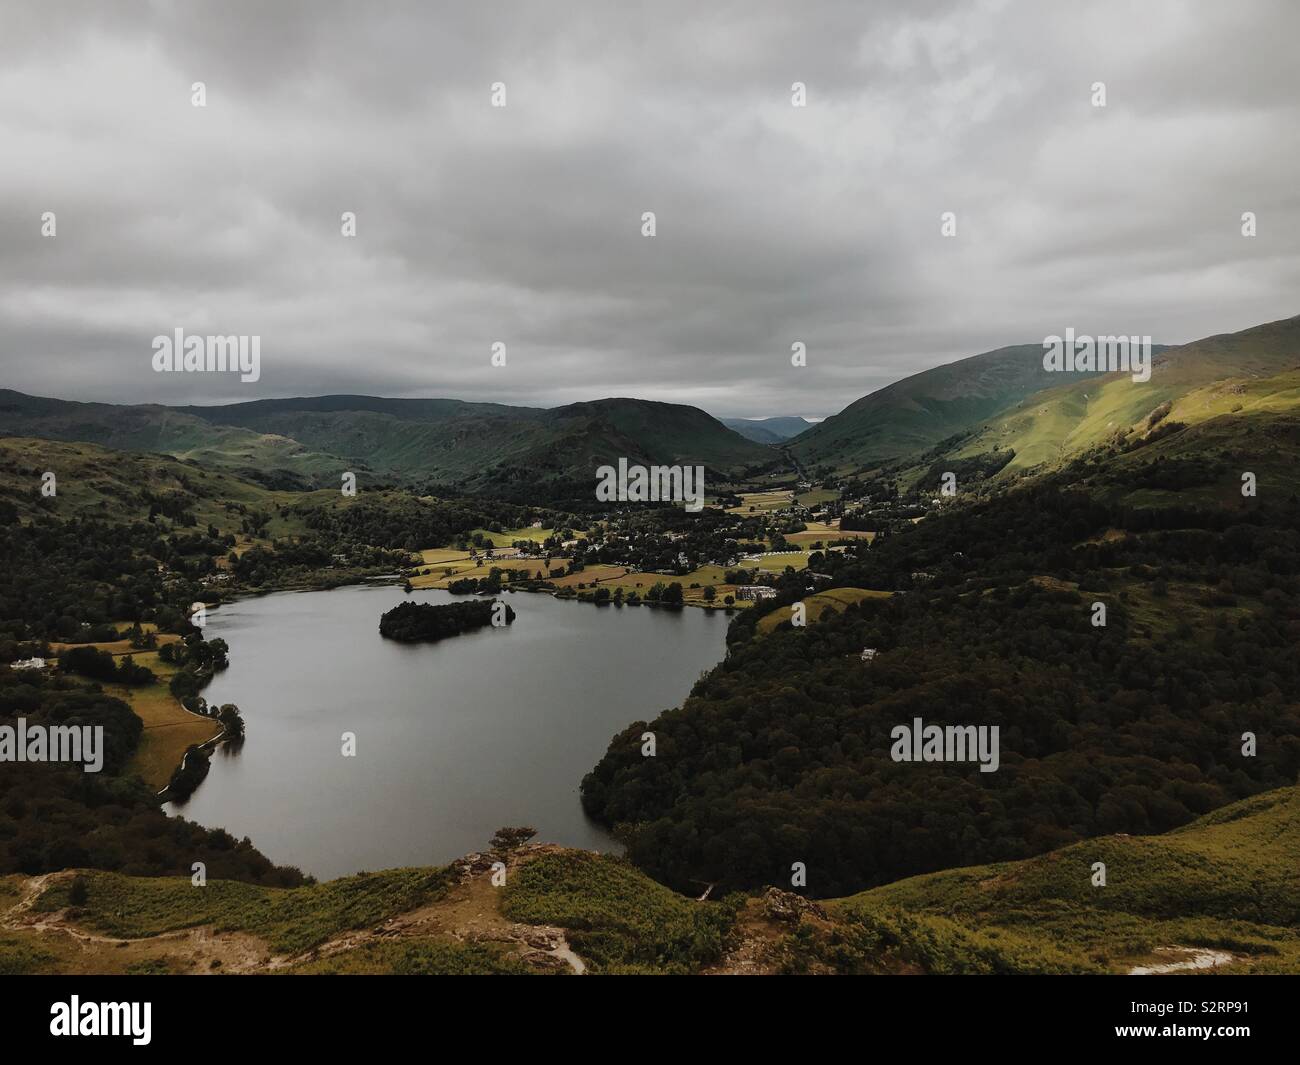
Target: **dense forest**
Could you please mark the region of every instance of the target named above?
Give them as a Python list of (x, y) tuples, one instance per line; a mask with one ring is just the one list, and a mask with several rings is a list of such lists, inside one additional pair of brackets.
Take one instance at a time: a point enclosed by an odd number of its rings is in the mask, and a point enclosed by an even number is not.
[[(707, 881), (736, 889), (789, 881), (792, 862), (806, 863), (810, 894), (835, 896), (931, 869), (1029, 856), (1100, 833), (1159, 833), (1242, 796), (1294, 783), (1300, 768), (1300, 530), (1296, 501), (1243, 500), (1231, 509), (1129, 509), (1111, 506), (1057, 481), (929, 518), (865, 545), (814, 556), (809, 568), (832, 575), (831, 585), (892, 591), (795, 630), (785, 621), (768, 636), (756, 636), (758, 618), (805, 595), (804, 576), (787, 572), (780, 597), (734, 619), (727, 660), (700, 681), (683, 708), (628, 726), (581, 785), (584, 804), (591, 815), (623, 832), (636, 865), (683, 890)], [(890, 758), (890, 729), (919, 717), (928, 723), (1000, 726), (1001, 769), (984, 775), (972, 764), (906, 764)], [(644, 757), (642, 734), (654, 732), (657, 753)], [(1093, 625), (1095, 602), (1107, 607), (1106, 625)], [(1257, 754), (1242, 753), (1247, 732), (1257, 737)]]
[[(193, 862), (205, 862), (209, 876), (275, 885), (297, 885), (305, 879), (299, 870), (275, 866), (249, 842), (166, 815), (154, 791), (125, 770), (141, 737), (142, 723), (126, 703), (101, 691), (100, 683), (153, 684), (153, 671), (90, 646), (78, 646), (62, 652), (59, 672), (0, 669), (0, 724), (13, 725), (20, 716), (32, 725), (103, 726), (106, 762), (99, 773), (85, 773), (80, 765), (52, 763), (6, 763), (0, 766), (0, 874), (44, 872), (78, 866), (142, 875), (190, 875)], [(148, 622), (183, 639), (159, 648), (160, 657), (180, 667), (170, 684), (177, 697), (191, 702), (207, 676), (225, 665), (225, 643), (203, 639), (184, 610), (202, 592), (192, 576), (201, 570), (192, 551), (213, 549), (156, 521), (116, 522), (47, 516), (20, 525), (15, 508), (0, 500), (0, 663), (47, 652), (49, 640), (117, 639), (120, 624)]]
[(230, 553), (227, 567), (240, 586), (253, 590), (308, 586), (322, 587), (352, 582), (362, 576), (401, 571), (417, 560), (412, 554), (422, 548), (470, 538), (469, 534), (480, 527), (495, 531), (530, 524), (536, 512), (504, 502), (417, 497), (400, 491), (382, 490), (322, 502), (318, 493), (282, 508), (280, 518), (307, 531), (303, 534), (277, 537), (268, 544), (258, 544), (242, 553)]
[(498, 611), (505, 624), (512, 624), (516, 614), (510, 606), (492, 599), (476, 601), (439, 604), (405, 602), (384, 613), (380, 618), (379, 631), (383, 637), (404, 642), (433, 641), (456, 635), (493, 624)]
[(208, 876), (288, 887), (305, 881), (297, 869), (275, 866), (246, 839), (239, 841), (223, 830), (210, 830), (164, 813), (155, 794), (135, 776), (123, 773), (141, 735), (141, 721), (124, 702), (61, 676), (0, 670), (0, 723), (11, 724), (20, 716), (30, 724), (103, 726), (105, 739), (105, 765), (100, 773), (85, 773), (80, 765), (49, 763), (6, 763), (0, 773), (0, 875), (14, 873), (36, 874), (71, 867), (88, 867), (144, 876), (191, 875), (193, 861), (205, 862)]
[(430, 500), (401, 493), (363, 494), (345, 505), (323, 506), (316, 502), (304, 502), (286, 509), (289, 515), (300, 517), (313, 534), (335, 545), (360, 545), (412, 552), (431, 545), (448, 543), (475, 528), (493, 526), (515, 527), (531, 521), (531, 514), (527, 509), (496, 501), (460, 500)]
[[(16, 648), (6, 648), (6, 641), (53, 640), (74, 641), (85, 628), (114, 621), (154, 620), (165, 631), (186, 620), (178, 604), (197, 598), (200, 586), (195, 582), (198, 555), (187, 554), (180, 534), (171, 534), (148, 522), (119, 523), (81, 518), (65, 520), (49, 517), (22, 525), (12, 505), (0, 500), (0, 662), (18, 656)], [(165, 592), (160, 567), (168, 567), (171, 588)]]

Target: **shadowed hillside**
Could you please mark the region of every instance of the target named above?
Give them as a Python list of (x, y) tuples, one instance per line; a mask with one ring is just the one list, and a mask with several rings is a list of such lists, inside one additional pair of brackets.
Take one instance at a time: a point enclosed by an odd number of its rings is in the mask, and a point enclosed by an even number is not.
[(335, 487), (342, 472), (351, 471), (400, 482), (418, 482), (527, 500), (592, 495), (597, 467), (626, 457), (631, 464), (704, 464), (708, 483), (715, 484), (781, 463), (771, 450), (736, 433), (696, 407), (629, 399), (611, 399), (580, 403), (548, 410), (446, 400), (397, 400), (344, 396), (263, 401), (214, 407), (121, 406), (67, 402), (0, 391), (0, 434), (86, 442), (124, 450), (162, 453), (199, 460), (278, 487)]

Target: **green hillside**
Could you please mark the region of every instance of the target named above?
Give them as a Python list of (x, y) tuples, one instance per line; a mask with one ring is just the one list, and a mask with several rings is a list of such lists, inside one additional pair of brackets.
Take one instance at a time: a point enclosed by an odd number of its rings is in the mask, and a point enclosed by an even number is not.
[(1042, 345), (1018, 345), (980, 354), (919, 373), (866, 396), (790, 441), (790, 450), (806, 467), (826, 466), (838, 471), (871, 468), (919, 453), (949, 437), (972, 428), (1021, 399), (1056, 383), (1055, 376), (1042, 370)]
[[(279, 508), (313, 502), (330, 506), (340, 497), (336, 490), (313, 493), (271, 489), (225, 471), (167, 455), (115, 450), (91, 444), (13, 437), (0, 439), (0, 500), (10, 501), (25, 519), (39, 513), (69, 518), (97, 518), (113, 522), (144, 521), (153, 508), (164, 513), (191, 513), (199, 526), (213, 525), (223, 532), (240, 533), (245, 515), (256, 512), (269, 516), (263, 532), (266, 537), (301, 534), (306, 526)], [(40, 490), (42, 474), (48, 471), (56, 474), (56, 497), (43, 500)]]
[(841, 412), (790, 441), (789, 450), (805, 466), (849, 473), (887, 465), (910, 471), (904, 480), (914, 480), (934, 464), (987, 456), (996, 449), (1012, 456), (1002, 470), (1003, 479), (1028, 470), (1056, 466), (1093, 448), (1133, 446), (1162, 422), (1193, 424), (1218, 416), (1281, 413), (1297, 406), (1295, 371), (1300, 369), (1300, 316), (1172, 347), (1154, 346), (1150, 380), (1136, 383), (1130, 373), (1096, 374), (1049, 373), (1042, 368), (1043, 348), (1038, 344), (1005, 348), (927, 370), (859, 399)]
[(633, 464), (703, 464), (707, 483), (725, 482), (781, 462), (768, 448), (742, 437), (696, 407), (629, 399), (608, 399), (547, 410), (446, 400), (398, 400), (345, 396), (262, 401), (214, 407), (121, 406), (64, 402), (7, 391), (0, 393), (0, 434), (92, 443), (128, 451), (163, 453), (197, 460), (276, 487), (333, 487), (343, 471), (364, 472), (395, 481), (424, 483), (529, 500), (556, 495), (590, 495), (597, 467), (625, 457)]
[(1003, 476), (1045, 465), (1051, 467), (1094, 448), (1111, 448), (1117, 453), (1180, 425), (1194, 426), (1215, 419), (1254, 418), (1258, 424), (1295, 413), (1300, 404), (1300, 316), (1166, 350), (1154, 358), (1149, 382), (1134, 382), (1129, 374), (1085, 375), (1025, 397), (1001, 411), (947, 453), (957, 460), (999, 449), (1015, 452)]
[[(1300, 967), (1300, 789), (1290, 786), (1231, 805), (1178, 830), (1156, 837), (1106, 836), (1023, 861), (962, 868), (913, 878), (819, 905), (776, 888), (701, 902), (666, 889), (619, 858), (543, 845), (508, 854), (475, 855), (442, 869), (398, 869), (287, 889), (216, 880), (197, 890), (187, 878), (143, 878), (103, 872), (63, 873), (45, 879), (0, 878), (0, 973), (203, 973), (639, 973), (1124, 973), (1139, 965), (1189, 965), (1202, 954), (1222, 973), (1296, 973)], [(505, 887), (491, 885), (490, 860), (508, 863)], [(1093, 886), (1095, 862), (1106, 863), (1106, 886)]]
[(158, 405), (120, 405), (75, 402), (29, 396), (10, 390), (0, 390), (0, 436), (27, 437), (94, 444), (122, 451), (157, 453), (203, 462), (276, 487), (303, 488), (336, 482), (340, 470), (352, 468), (341, 457), (316, 451), (295, 440), (212, 423), (181, 410)]
[(368, 397), (326, 397), (188, 409), (215, 423), (235, 424), (353, 457), (386, 475), (425, 478), (466, 489), (522, 487), (541, 481), (593, 480), (595, 467), (627, 456), (630, 462), (705, 464), (706, 470), (733, 473), (774, 461), (770, 452), (732, 432), (698, 408), (628, 399), (613, 399), (573, 404), (549, 410), (443, 400), (385, 400)]
[[(1158, 837), (1106, 836), (1024, 861), (950, 870), (904, 880), (842, 900), (834, 908), (845, 919), (872, 927), (887, 925), (897, 930), (899, 945), (932, 971), (1002, 971), (1049, 970), (1123, 972), (1137, 964), (1164, 964), (1180, 956), (1167, 948), (1214, 948), (1233, 955), (1228, 972), (1300, 972), (1300, 787), (1269, 792), (1215, 811), (1189, 825)], [(1093, 886), (1093, 864), (1105, 864), (1106, 886)]]

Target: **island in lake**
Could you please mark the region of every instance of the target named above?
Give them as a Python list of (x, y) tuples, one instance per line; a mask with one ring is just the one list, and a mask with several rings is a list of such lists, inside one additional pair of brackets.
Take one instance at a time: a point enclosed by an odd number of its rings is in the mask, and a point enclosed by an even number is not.
[(498, 627), (512, 623), (516, 615), (511, 606), (492, 600), (437, 604), (404, 602), (381, 615), (379, 629), (381, 636), (404, 642), (414, 642), (438, 640), (490, 625)]

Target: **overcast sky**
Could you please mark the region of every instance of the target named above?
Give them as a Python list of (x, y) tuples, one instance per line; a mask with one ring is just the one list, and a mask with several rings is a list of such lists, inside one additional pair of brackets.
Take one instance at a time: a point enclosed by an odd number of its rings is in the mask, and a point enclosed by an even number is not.
[[(892, 381), (940, 362), (1065, 331), (1140, 334), (1171, 344), (1300, 313), (1300, 7), (1293, 2), (784, 3), (279, 3), (2, 3), (0, 7), (0, 386), (79, 400), (199, 402), (338, 392), (465, 398), (545, 406), (617, 394), (692, 403), (720, 416), (825, 415)], [(181, 327), (189, 332), (261, 336), (262, 380), (153, 372), (151, 340)], [(940, 235), (941, 212), (957, 212), (957, 236)], [(1241, 213), (1257, 213), (1258, 237), (1241, 236)], [(357, 213), (357, 237), (340, 235), (343, 211)], [(507, 366), (489, 365), (492, 342), (506, 343)], [(808, 366), (791, 366), (792, 342), (807, 344)], [(642, 212), (656, 212), (657, 236), (642, 237)], [(807, 84), (807, 107), (791, 106), (793, 82)], [(207, 107), (191, 106), (191, 84), (205, 82)], [(506, 107), (491, 107), (492, 83), (506, 84)], [(45, 211), (56, 213), (57, 236), (40, 234)], [(1091, 106), (1096, 81), (1105, 82), (1107, 107)]]

